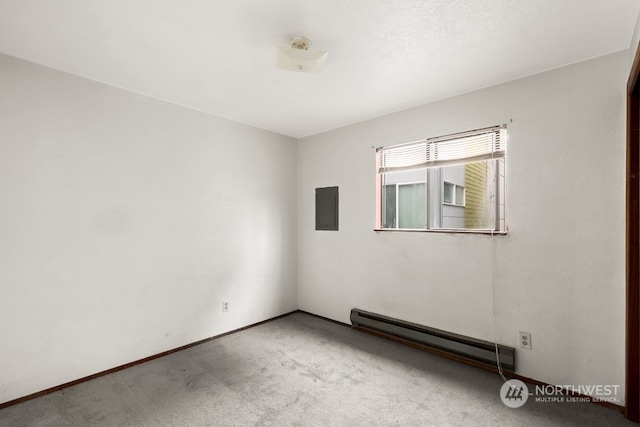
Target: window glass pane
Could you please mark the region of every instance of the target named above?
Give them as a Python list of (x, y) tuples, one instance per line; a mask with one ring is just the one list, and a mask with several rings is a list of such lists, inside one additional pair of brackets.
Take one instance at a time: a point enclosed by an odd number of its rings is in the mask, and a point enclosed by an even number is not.
[(426, 204), (425, 183), (416, 183), (414, 184), (404, 184), (398, 186), (398, 228), (409, 229), (422, 229), (426, 228), (426, 220), (425, 216), (426, 210)]
[(470, 229), (494, 229), (495, 225), (495, 208), (496, 190), (494, 173), (495, 171), (495, 161), (486, 161), (471, 163), (465, 165), (465, 181), (466, 193), (465, 216), (465, 228)]
[(464, 187), (460, 186), (456, 186), (456, 193), (455, 204), (457, 205), (464, 206), (465, 204), (465, 200), (464, 195), (465, 191)]
[[(506, 231), (505, 212), (505, 180), (506, 130), (504, 126), (489, 128), (429, 139), (403, 145), (384, 147), (377, 150), (376, 163), (381, 192), (378, 196), (377, 216), (379, 223), (375, 226), (389, 229), (418, 229), (449, 230)], [(414, 151), (422, 154), (426, 150), (426, 160), (422, 158), (416, 160)]]
[(396, 228), (396, 187), (395, 183), (390, 185), (384, 185), (384, 197), (383, 201), (384, 211), (383, 224), (383, 228)]
[(454, 203), (454, 186), (453, 184), (448, 182), (444, 182), (444, 190), (443, 201), (446, 203)]

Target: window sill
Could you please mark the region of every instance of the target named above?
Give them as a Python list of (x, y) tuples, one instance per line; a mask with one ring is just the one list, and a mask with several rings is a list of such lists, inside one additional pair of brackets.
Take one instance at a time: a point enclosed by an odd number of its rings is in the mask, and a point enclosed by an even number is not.
[(375, 228), (374, 231), (377, 232), (408, 233), (416, 232), (421, 233), (429, 233), (452, 234), (472, 234), (479, 235), (502, 236), (508, 236), (508, 231), (477, 230), (449, 229), (395, 229)]

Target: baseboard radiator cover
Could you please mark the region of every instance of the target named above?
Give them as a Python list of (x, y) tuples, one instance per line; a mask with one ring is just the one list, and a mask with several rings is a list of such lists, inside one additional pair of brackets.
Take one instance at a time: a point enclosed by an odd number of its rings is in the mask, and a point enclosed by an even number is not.
[[(396, 337), (445, 353), (473, 364), (493, 370), (497, 369), (496, 343), (485, 341), (425, 326), (354, 308), (351, 312), (350, 318), (353, 328), (378, 332), (391, 338)], [(497, 344), (497, 350), (501, 367), (504, 372), (515, 373), (515, 348)]]

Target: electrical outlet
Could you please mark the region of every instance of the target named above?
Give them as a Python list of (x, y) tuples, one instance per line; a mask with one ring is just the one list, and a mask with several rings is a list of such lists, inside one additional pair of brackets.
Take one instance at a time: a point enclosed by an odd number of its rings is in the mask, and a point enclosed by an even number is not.
[(222, 304), (222, 311), (224, 312), (228, 312), (229, 310), (229, 301), (223, 301)]
[(532, 349), (531, 337), (531, 333), (527, 332), (519, 332), (519, 346), (522, 348), (528, 349)]

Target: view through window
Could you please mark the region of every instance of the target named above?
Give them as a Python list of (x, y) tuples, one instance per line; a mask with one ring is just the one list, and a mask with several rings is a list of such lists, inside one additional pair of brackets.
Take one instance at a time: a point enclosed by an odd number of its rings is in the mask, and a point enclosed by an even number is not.
[(498, 126), (418, 141), (410, 143), (379, 148), (377, 152), (377, 229), (392, 230), (432, 230), (506, 232), (505, 207), (506, 125)]

